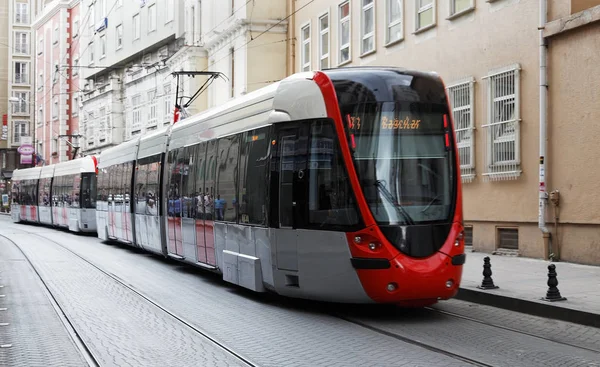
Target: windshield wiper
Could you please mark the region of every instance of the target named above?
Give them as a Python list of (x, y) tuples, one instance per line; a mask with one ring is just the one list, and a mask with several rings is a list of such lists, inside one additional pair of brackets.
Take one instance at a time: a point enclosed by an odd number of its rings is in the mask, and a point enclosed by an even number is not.
[(406, 224), (412, 225), (416, 224), (412, 218), (400, 203), (396, 203), (394, 198), (392, 194), (386, 189), (380, 180), (376, 180), (374, 184), (381, 192), (385, 198), (389, 201), (399, 214), (403, 217)]

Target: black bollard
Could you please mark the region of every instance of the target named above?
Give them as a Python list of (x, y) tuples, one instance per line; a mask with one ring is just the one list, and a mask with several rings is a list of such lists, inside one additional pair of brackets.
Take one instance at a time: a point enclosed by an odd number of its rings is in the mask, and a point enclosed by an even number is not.
[(492, 276), (490, 258), (486, 256), (484, 259), (483, 271), (483, 275), (484, 277), (481, 285), (476, 288), (483, 289), (495, 289), (499, 288), (499, 287), (495, 285), (491, 276)]
[(547, 284), (549, 288), (547, 289), (546, 297), (542, 298), (543, 300), (552, 302), (559, 301), (567, 300), (567, 298), (561, 296), (559, 289), (557, 288), (558, 282), (557, 278), (556, 265), (552, 264), (548, 266), (548, 279)]

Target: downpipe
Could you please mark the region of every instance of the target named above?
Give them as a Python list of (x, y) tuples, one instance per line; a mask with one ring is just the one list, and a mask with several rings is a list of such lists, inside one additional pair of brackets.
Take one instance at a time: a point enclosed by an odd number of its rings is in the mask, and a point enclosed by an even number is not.
[(543, 234), (545, 258), (548, 258), (552, 253), (550, 237), (550, 232), (546, 225), (546, 219), (545, 217), (548, 200), (548, 195), (546, 181), (546, 174), (547, 130), (547, 100), (548, 96), (547, 73), (547, 47), (543, 32), (547, 19), (547, 0), (539, 0), (539, 23), (538, 27), (539, 37), (539, 197), (538, 226)]

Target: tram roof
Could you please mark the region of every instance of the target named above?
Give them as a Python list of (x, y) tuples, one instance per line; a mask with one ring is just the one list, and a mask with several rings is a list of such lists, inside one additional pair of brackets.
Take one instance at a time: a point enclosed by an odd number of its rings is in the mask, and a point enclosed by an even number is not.
[(147, 134), (141, 137), (139, 143), (137, 158), (140, 159), (148, 157), (165, 152), (166, 148), (169, 138), (171, 127), (169, 127)]
[(94, 160), (91, 155), (77, 159), (68, 161), (55, 164), (54, 172), (54, 176), (56, 177), (75, 174), (86, 173), (95, 173), (95, 169), (96, 169)]
[(19, 169), (13, 171), (12, 180), (15, 181), (25, 180), (32, 179), (39, 179), (41, 170), (41, 167), (31, 167), (33, 168)]
[(50, 178), (54, 176), (55, 164), (51, 164), (53, 165), (48, 165), (41, 167), (40, 179), (43, 178)]
[(101, 168), (110, 166), (135, 160), (137, 155), (140, 137), (136, 137), (136, 138), (129, 140), (118, 145), (105, 150), (98, 156), (98, 168)]

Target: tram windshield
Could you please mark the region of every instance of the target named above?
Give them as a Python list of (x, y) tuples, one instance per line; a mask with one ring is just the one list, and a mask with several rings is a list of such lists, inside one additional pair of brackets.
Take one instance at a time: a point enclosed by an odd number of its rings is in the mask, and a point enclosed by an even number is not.
[(451, 147), (452, 139), (446, 140), (444, 116), (447, 110), (445, 105), (417, 102), (379, 102), (358, 104), (344, 109), (350, 113), (344, 115), (350, 145), (359, 179), (368, 205), (376, 221), (382, 225), (404, 225), (448, 222), (452, 213), (455, 172)]

